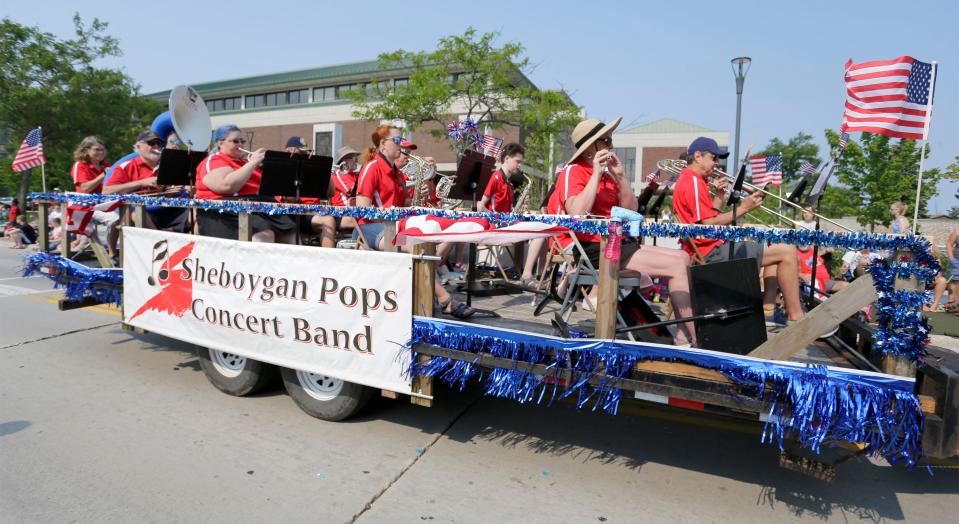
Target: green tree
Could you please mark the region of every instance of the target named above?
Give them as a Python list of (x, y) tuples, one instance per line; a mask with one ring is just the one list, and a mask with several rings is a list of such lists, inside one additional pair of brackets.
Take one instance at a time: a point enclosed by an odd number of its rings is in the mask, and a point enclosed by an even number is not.
[[(837, 173), (838, 180), (848, 190), (845, 196), (855, 209), (856, 220), (863, 226), (873, 229), (876, 224), (888, 225), (891, 221), (891, 215), (888, 210), (891, 203), (901, 200), (907, 204), (911, 210), (915, 202), (918, 166), (921, 152), (914, 140), (893, 140), (884, 135), (863, 133), (860, 144), (850, 140), (842, 155)], [(937, 186), (940, 181), (946, 179), (959, 179), (957, 171), (943, 171), (936, 168), (923, 171), (922, 191), (920, 197), (920, 216), (927, 216), (926, 208), (929, 200), (938, 195)], [(838, 148), (838, 133), (827, 128), (826, 137), (831, 147)], [(925, 154), (930, 154), (927, 147)]]
[[(530, 72), (531, 67), (520, 44), (512, 42), (497, 45), (498, 32), (480, 34), (470, 27), (463, 34), (441, 37), (434, 51), (416, 52), (397, 50), (379, 55), (379, 65), (382, 70), (410, 69), (409, 81), (403, 86), (382, 85), (349, 94), (356, 104), (355, 116), (370, 119), (402, 119), (411, 131), (428, 124), (432, 135), (438, 138), (446, 135), (445, 125), (463, 115), (495, 130), (510, 127), (519, 128), (527, 153), (527, 163), (551, 175), (552, 168), (548, 165), (550, 143), (569, 130), (579, 120), (579, 110), (563, 91), (538, 90), (523, 76)], [(561, 156), (556, 148), (554, 162)]]
[(778, 138), (772, 138), (767, 146), (756, 154), (769, 155), (782, 154), (783, 164), (784, 193), (786, 187), (793, 186), (802, 176), (799, 169), (803, 162), (809, 162), (815, 165), (820, 163), (819, 154), (819, 147), (813, 141), (813, 136), (800, 131), (796, 136), (789, 139), (785, 142)]
[[(44, 151), (48, 161), (45, 167), (48, 189), (57, 186), (69, 190), (73, 187), (69, 172), (73, 159), (72, 150), (86, 135), (98, 135), (108, 146), (110, 157), (116, 158), (131, 150), (137, 132), (143, 129), (162, 108), (157, 102), (140, 97), (138, 85), (127, 75), (118, 69), (98, 68), (93, 63), (101, 58), (121, 55), (118, 41), (106, 33), (107, 23), (95, 19), (87, 26), (77, 13), (73, 18), (76, 36), (70, 39), (61, 39), (36, 27), (26, 27), (7, 18), (0, 20), (0, 89), (4, 100), (0, 107), (0, 122), (7, 129), (5, 149), (12, 156), (28, 131), (38, 126), (42, 126)], [(9, 158), (0, 163), (0, 187), (23, 198), (25, 191), (41, 189), (39, 169), (21, 174), (12, 172)]]

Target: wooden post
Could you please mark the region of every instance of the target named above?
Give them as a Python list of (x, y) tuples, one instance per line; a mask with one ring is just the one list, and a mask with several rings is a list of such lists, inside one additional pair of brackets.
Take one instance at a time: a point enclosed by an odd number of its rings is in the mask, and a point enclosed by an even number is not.
[[(897, 355), (883, 354), (882, 366), (883, 372), (890, 374), (908, 377), (916, 377), (916, 371), (915, 365), (909, 358)], [(897, 276), (894, 282), (894, 290), (922, 290), (923, 288), (917, 277), (902, 278)], [(907, 250), (898, 250), (894, 256), (893, 263), (897, 263), (903, 256), (912, 258), (912, 253)]]
[(253, 231), (252, 232), (251, 216), (249, 213), (241, 212), (238, 216), (238, 239), (241, 241), (252, 241)]
[(603, 236), (600, 245), (598, 297), (596, 307), (596, 329), (595, 338), (600, 339), (615, 339), (616, 315), (618, 299), (619, 277), (619, 261), (613, 261), (606, 259), (604, 255), (607, 241)]
[(45, 202), (41, 202), (38, 204), (39, 212), (39, 234), (38, 243), (40, 251), (45, 253), (49, 251), (49, 226), (48, 222), (49, 218), (49, 203)]
[[(397, 223), (388, 221), (384, 223), (384, 230), (383, 241), (384, 243), (383, 252), (398, 252), (398, 247), (393, 245), (393, 241), (396, 235), (397, 227)], [(415, 315), (420, 313), (414, 312)]]
[(60, 247), (61, 256), (66, 259), (71, 257), (70, 243), (68, 227), (68, 216), (69, 216), (66, 202), (61, 204), (61, 235), (62, 239)]
[(867, 274), (858, 278), (845, 288), (823, 302), (798, 321), (790, 325), (777, 335), (750, 352), (748, 356), (772, 360), (785, 360), (811, 343), (824, 333), (834, 328), (865, 306), (875, 301), (877, 297), (871, 275)]
[[(431, 260), (414, 260), (413, 280), (413, 304), (414, 314), (426, 317), (432, 317), (434, 313), (434, 302), (435, 298), (434, 287), (436, 267), (436, 262)], [(432, 396), (432, 379), (428, 377), (417, 377), (413, 379), (412, 388), (413, 392), (425, 395)], [(436, 254), (436, 245), (431, 243), (424, 243), (413, 247), (413, 256), (422, 255), (432, 256)], [(432, 400), (411, 395), (411, 403), (429, 408), (432, 404)], [(428, 360), (432, 357), (424, 355), (419, 355), (418, 361)]]
[(133, 225), (138, 228), (144, 228), (146, 223), (146, 206), (141, 205), (137, 205), (132, 208), (133, 218)]

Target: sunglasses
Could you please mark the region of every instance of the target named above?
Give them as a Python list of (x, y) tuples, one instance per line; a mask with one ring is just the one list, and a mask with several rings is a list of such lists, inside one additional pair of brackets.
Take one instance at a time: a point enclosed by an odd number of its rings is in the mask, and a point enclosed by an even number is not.
[(597, 143), (602, 143), (606, 145), (608, 147), (612, 148), (613, 144), (613, 142), (612, 137), (604, 137), (596, 140)]
[(403, 142), (404, 138), (401, 136), (393, 136), (389, 138), (396, 144), (399, 145)]
[(237, 144), (242, 145), (246, 143), (245, 139), (239, 138), (241, 139), (233, 139), (225, 140), (223, 141), (234, 143), (232, 144)]

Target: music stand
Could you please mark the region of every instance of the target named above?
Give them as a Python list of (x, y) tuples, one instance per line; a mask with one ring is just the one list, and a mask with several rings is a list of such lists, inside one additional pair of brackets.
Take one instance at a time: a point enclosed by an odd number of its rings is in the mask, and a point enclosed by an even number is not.
[[(744, 182), (746, 169), (746, 161), (749, 157), (748, 152), (743, 160), (728, 199), (727, 204), (732, 206), (732, 219), (731, 226), (736, 226), (737, 220), (737, 206), (741, 199), (741, 193)], [(734, 257), (734, 253), (735, 241), (729, 241), (729, 258), (731, 261)]]
[[(332, 157), (298, 153), (290, 153), (278, 151), (266, 151), (262, 167), (262, 177), (258, 195), (263, 196), (276, 197), (274, 196), (293, 197), (298, 204), (302, 197), (322, 199), (327, 197), (333, 161)], [(302, 216), (297, 214), (296, 241), (300, 244), (300, 224)]]
[(176, 149), (162, 149), (157, 175), (157, 185), (164, 186), (195, 186), (196, 168), (206, 157), (208, 153), (201, 151), (188, 151)]
[[(454, 185), (451, 189), (448, 198), (472, 201), (472, 211), (477, 211), (477, 203), (488, 184), (495, 167), (495, 158), (473, 150), (465, 150), (462, 155), (456, 172)], [(470, 243), (469, 248), (468, 266), (466, 284), (466, 304), (471, 307), (475, 279), (477, 256), (476, 244)]]
[[(816, 219), (816, 231), (819, 231), (821, 227), (819, 213), (819, 202), (823, 195), (828, 181), (831, 176), (836, 169), (838, 164), (834, 162), (828, 170), (823, 169), (806, 201), (806, 205), (813, 211)], [(811, 264), (811, 271), (810, 300), (814, 299), (815, 293), (816, 272), (817, 267), (819, 248), (818, 244), (813, 245), (813, 252)]]

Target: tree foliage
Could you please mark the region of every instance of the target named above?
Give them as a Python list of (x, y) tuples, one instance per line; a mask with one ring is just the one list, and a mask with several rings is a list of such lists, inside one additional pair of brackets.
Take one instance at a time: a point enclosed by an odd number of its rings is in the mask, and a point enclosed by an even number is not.
[(44, 151), (48, 161), (45, 167), (48, 189), (57, 186), (72, 190), (69, 171), (73, 160), (73, 149), (87, 135), (97, 135), (107, 143), (110, 158), (116, 158), (131, 150), (136, 134), (147, 126), (154, 116), (163, 109), (157, 102), (139, 97), (139, 86), (121, 70), (96, 67), (94, 63), (97, 59), (121, 55), (118, 41), (106, 33), (107, 23), (95, 19), (87, 26), (77, 13), (74, 17), (75, 38), (61, 39), (36, 27), (27, 27), (4, 17), (0, 23), (0, 88), (4, 101), (0, 106), (0, 124), (6, 128), (7, 143), (3, 144), (10, 157), (0, 162), (0, 190), (21, 194), (27, 190), (40, 190), (40, 172), (19, 174), (11, 171), (9, 163), (27, 132), (38, 126), (42, 126)]
[[(914, 140), (896, 140), (884, 135), (863, 133), (860, 144), (851, 139), (842, 154), (837, 172), (838, 181), (845, 187), (842, 198), (852, 207), (860, 225), (871, 228), (879, 224), (888, 226), (892, 217), (888, 208), (894, 201), (903, 201), (912, 210), (914, 204), (918, 178), (918, 168), (921, 151)], [(920, 216), (927, 216), (927, 203), (938, 194), (937, 186), (940, 181), (946, 179), (959, 179), (959, 169), (945, 170), (936, 168), (923, 171), (922, 191), (920, 197)], [(838, 148), (838, 133), (827, 128), (826, 137), (831, 147)], [(930, 154), (927, 147), (925, 154)]]
[(782, 154), (783, 164), (783, 178), (784, 186), (791, 186), (803, 176), (799, 169), (803, 162), (807, 161), (815, 165), (821, 163), (819, 156), (819, 147), (813, 141), (813, 136), (800, 131), (796, 136), (791, 138), (784, 142), (778, 138), (772, 138), (766, 148), (756, 154), (771, 155)]
[(374, 87), (368, 91), (354, 91), (351, 96), (356, 104), (355, 116), (368, 119), (403, 120), (408, 129), (414, 130), (426, 124), (435, 124), (432, 134), (437, 138), (445, 136), (445, 125), (463, 115), (481, 123), (481, 130), (488, 126), (494, 130), (509, 127), (520, 128), (528, 163), (550, 175), (552, 170), (547, 161), (551, 142), (569, 130), (579, 119), (579, 110), (564, 92), (537, 89), (523, 76), (531, 71), (529, 59), (523, 56), (524, 49), (519, 43), (509, 42), (497, 45), (497, 32), (481, 34), (469, 27), (463, 34), (441, 37), (434, 51), (416, 52), (397, 50), (379, 55), (379, 65), (382, 70), (410, 69), (407, 85)]

